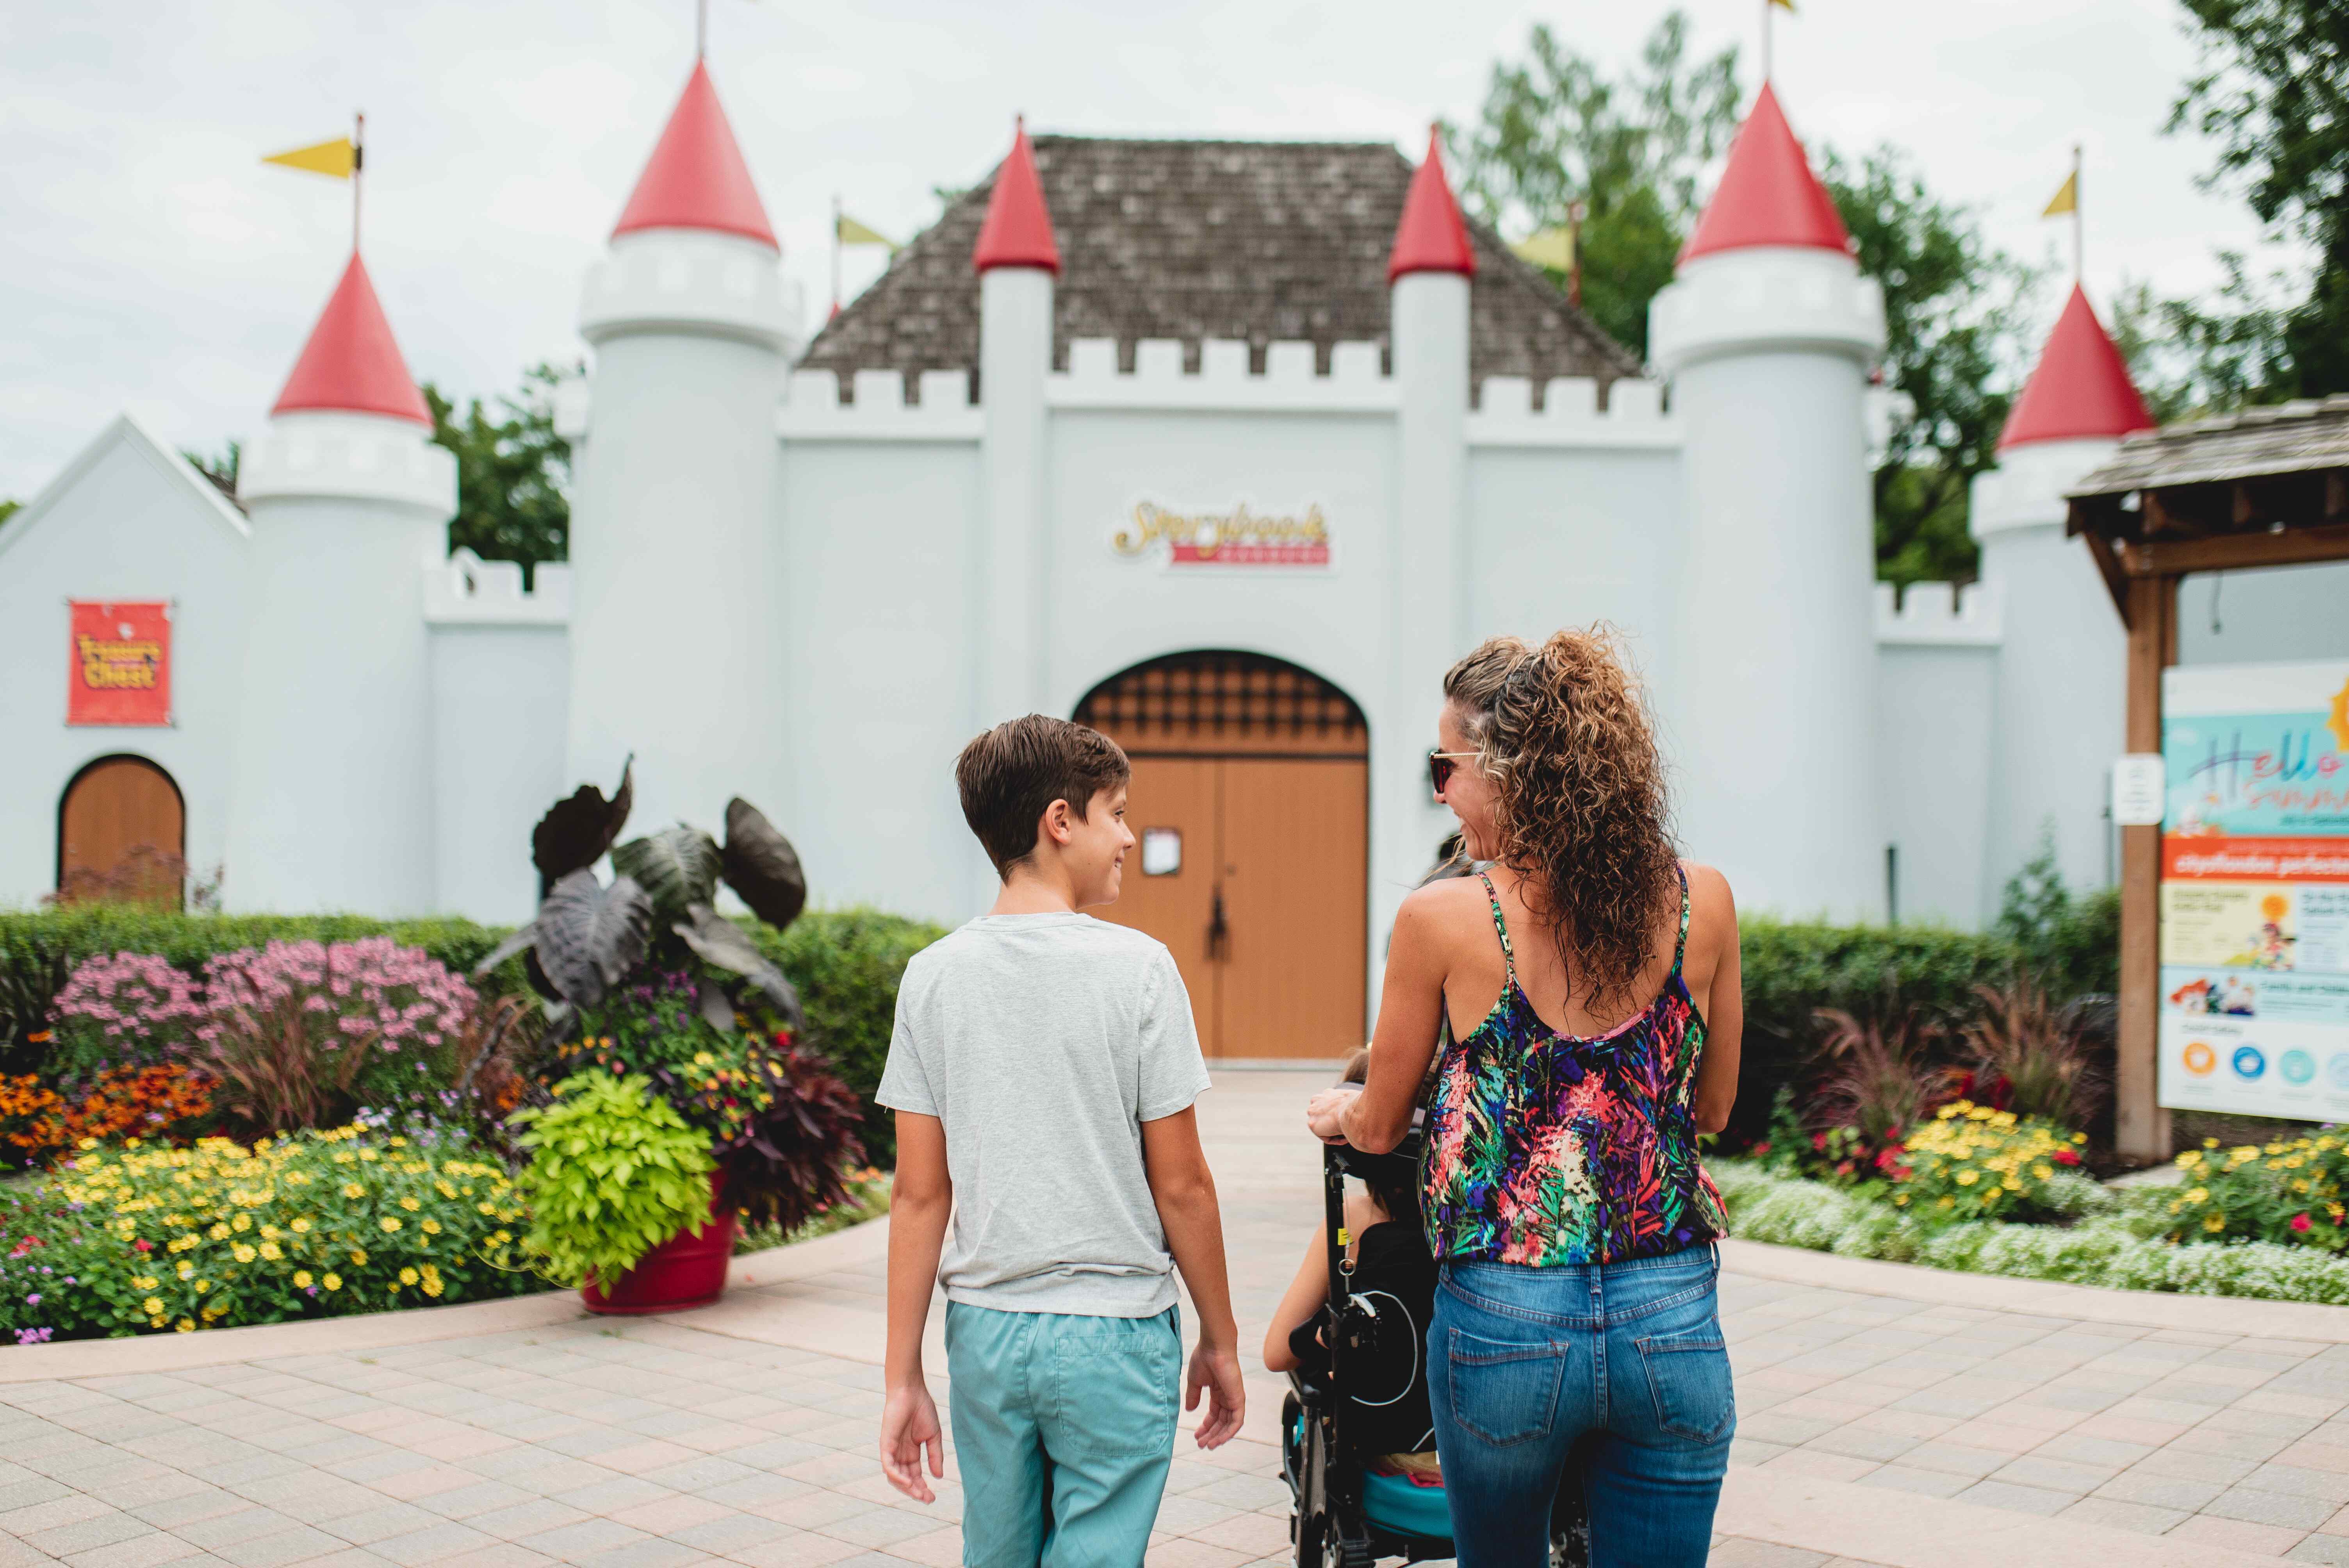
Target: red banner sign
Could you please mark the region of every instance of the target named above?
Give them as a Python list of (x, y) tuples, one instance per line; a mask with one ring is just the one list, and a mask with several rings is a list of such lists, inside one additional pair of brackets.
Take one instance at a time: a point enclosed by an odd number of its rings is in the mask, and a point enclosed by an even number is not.
[(168, 603), (71, 602), (67, 722), (71, 726), (167, 726), (171, 721), (171, 622)]

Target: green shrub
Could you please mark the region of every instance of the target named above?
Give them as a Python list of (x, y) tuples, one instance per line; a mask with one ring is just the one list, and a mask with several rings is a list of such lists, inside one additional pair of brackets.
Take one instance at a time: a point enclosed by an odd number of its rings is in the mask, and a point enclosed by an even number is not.
[(616, 1281), (654, 1247), (690, 1226), (696, 1234), (712, 1219), (709, 1177), (715, 1167), (707, 1133), (690, 1127), (666, 1100), (651, 1095), (647, 1078), (593, 1071), (574, 1075), (556, 1087), (554, 1103), (542, 1109), (523, 1109), (508, 1119), (525, 1128), (518, 1141), (531, 1157), (517, 1183), (531, 1212), (525, 1246), (543, 1263), (547, 1275), (567, 1284)]
[(463, 1141), (380, 1138), (350, 1127), (245, 1146), (208, 1139), (187, 1150), (130, 1141), (89, 1148), (52, 1174), (0, 1190), (0, 1329), (21, 1342), (230, 1326), (512, 1295), (543, 1287), (535, 1274), (503, 1263), (521, 1209), (504, 1170)]
[(947, 933), (938, 925), (864, 908), (805, 913), (785, 934), (762, 925), (751, 927), (752, 935), (800, 988), (806, 1010), (808, 1044), (830, 1058), (843, 1079), (867, 1108), (861, 1134), (868, 1161), (885, 1169), (895, 1164), (895, 1134), (889, 1113), (874, 1104), (894, 1026), (896, 991), (908, 960)]

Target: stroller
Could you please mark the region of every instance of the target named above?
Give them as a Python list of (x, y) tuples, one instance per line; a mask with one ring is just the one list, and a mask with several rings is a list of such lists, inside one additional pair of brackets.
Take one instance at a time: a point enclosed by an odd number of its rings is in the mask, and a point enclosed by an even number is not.
[[(1423, 1135), (1416, 1128), (1394, 1152), (1374, 1156), (1341, 1145), (1324, 1145), (1323, 1183), (1330, 1295), (1327, 1367), (1293, 1370), (1282, 1414), (1283, 1472), (1293, 1495), (1290, 1532), (1297, 1568), (1368, 1568), (1386, 1558), (1410, 1563), (1454, 1556), (1446, 1495), (1439, 1489), (1417, 1485), (1406, 1477), (1371, 1473), (1349, 1431), (1349, 1360), (1374, 1354), (1381, 1324), (1379, 1315), (1350, 1291), (1344, 1181), (1384, 1167), (1416, 1166)], [(1570, 1465), (1552, 1512), (1551, 1568), (1584, 1568), (1589, 1561), (1588, 1519), (1578, 1481), (1579, 1466)]]

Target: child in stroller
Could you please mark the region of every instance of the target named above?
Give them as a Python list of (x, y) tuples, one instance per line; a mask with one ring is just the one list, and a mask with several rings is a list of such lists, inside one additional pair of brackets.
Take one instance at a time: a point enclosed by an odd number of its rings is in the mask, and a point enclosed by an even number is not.
[[(1415, 1131), (1395, 1152), (1374, 1156), (1338, 1145), (1324, 1150), (1324, 1220), (1268, 1327), (1264, 1351), (1267, 1369), (1288, 1373), (1292, 1385), (1282, 1415), (1283, 1470), (1293, 1495), (1291, 1534), (1298, 1568), (1365, 1568), (1385, 1557), (1414, 1562), (1454, 1555), (1448, 1509), (1434, 1445), (1425, 1373), (1426, 1336), (1438, 1277), (1421, 1220), (1417, 1161), (1421, 1136)], [(1568, 1484), (1554, 1511), (1552, 1563), (1559, 1568), (1588, 1563), (1588, 1536), (1578, 1486)], [(1359, 1085), (1367, 1074), (1368, 1050), (1350, 1056), (1341, 1082)], [(1362, 1191), (1347, 1191), (1350, 1175)]]

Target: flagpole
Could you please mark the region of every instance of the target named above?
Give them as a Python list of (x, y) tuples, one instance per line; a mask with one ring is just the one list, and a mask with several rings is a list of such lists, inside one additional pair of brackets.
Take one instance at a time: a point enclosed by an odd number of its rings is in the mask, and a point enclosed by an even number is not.
[(842, 212), (841, 199), (835, 191), (832, 203), (833, 214), (831, 256), (831, 315), (837, 315), (841, 303), (841, 259), (842, 246), (840, 234)]
[(698, 62), (706, 57), (707, 20), (708, 8), (707, 0), (696, 0), (696, 57)]
[(363, 111), (356, 113), (352, 149), (353, 254), (358, 254), (361, 234), (361, 198), (364, 153), (364, 115)]
[(1772, 15), (1775, 0), (1762, 0), (1763, 24), (1761, 37), (1762, 77), (1764, 85), (1770, 84), (1773, 73), (1773, 39)]
[(2084, 153), (2083, 143), (2075, 142), (2074, 191), (2073, 212), (2075, 238), (2075, 284), (2084, 285), (2084, 220), (2081, 199), (2081, 178)]

